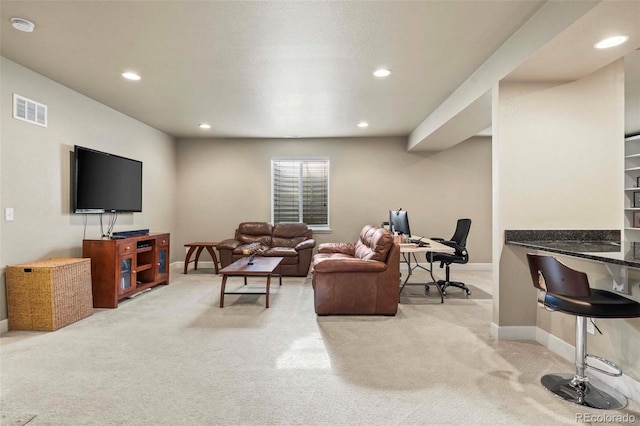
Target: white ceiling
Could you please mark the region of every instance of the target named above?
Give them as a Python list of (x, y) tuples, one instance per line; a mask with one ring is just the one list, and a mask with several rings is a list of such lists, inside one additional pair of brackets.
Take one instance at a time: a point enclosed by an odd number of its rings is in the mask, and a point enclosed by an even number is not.
[[(461, 87), (488, 60), (513, 57), (515, 52), (504, 47), (513, 35), (536, 26), (550, 38), (554, 30), (559, 35), (539, 49), (511, 42), (511, 49), (525, 49), (527, 60), (518, 60), (519, 69), (512, 68), (489, 77), (498, 81), (512, 71), (510, 78), (531, 80), (544, 79), (570, 80), (592, 72), (640, 46), (640, 1), (593, 2), (543, 1), (312, 1), (308, 2), (140, 1), (4, 1), (0, 2), (1, 26), (1, 55), (134, 118), (178, 138), (197, 137), (332, 137), (409, 135)], [(590, 47), (600, 35), (620, 29), (633, 37), (630, 42), (603, 55)], [(542, 11), (550, 12), (550, 4), (557, 9), (572, 10), (565, 22), (555, 24), (540, 18)], [(17, 16), (33, 21), (37, 28), (32, 34), (15, 31), (8, 21)], [(144, 78), (138, 82), (125, 81), (119, 74), (128, 70), (138, 71)], [(377, 67), (388, 67), (393, 73), (385, 80), (371, 76)], [(196, 127), (199, 122), (211, 123), (212, 129), (204, 131)], [(355, 125), (362, 120), (371, 123), (364, 130)]]

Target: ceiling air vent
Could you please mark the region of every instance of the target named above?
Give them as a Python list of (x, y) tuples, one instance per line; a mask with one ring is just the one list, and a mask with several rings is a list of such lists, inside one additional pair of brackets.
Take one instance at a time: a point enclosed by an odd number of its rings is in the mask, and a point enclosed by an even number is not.
[(13, 101), (14, 110), (13, 117), (16, 119), (22, 120), (30, 123), (45, 127), (47, 127), (47, 106), (16, 94), (14, 94)]

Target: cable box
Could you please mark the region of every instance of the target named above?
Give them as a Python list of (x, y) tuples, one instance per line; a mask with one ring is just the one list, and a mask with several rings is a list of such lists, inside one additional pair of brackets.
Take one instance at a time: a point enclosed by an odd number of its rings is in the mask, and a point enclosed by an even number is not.
[(140, 229), (138, 230), (122, 231), (118, 232), (114, 232), (112, 233), (112, 237), (113, 239), (117, 239), (136, 236), (143, 235), (148, 235), (149, 233), (149, 229)]

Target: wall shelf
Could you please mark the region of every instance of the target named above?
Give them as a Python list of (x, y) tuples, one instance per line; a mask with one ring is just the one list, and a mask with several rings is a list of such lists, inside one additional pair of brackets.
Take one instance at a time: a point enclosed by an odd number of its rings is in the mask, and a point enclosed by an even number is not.
[(624, 154), (624, 203), (625, 207), (623, 211), (624, 218), (623, 225), (623, 239), (629, 241), (640, 241), (640, 227), (634, 227), (633, 224), (638, 224), (640, 211), (640, 207), (630, 207), (637, 204), (634, 199), (636, 198), (636, 192), (640, 192), (640, 135), (625, 137)]

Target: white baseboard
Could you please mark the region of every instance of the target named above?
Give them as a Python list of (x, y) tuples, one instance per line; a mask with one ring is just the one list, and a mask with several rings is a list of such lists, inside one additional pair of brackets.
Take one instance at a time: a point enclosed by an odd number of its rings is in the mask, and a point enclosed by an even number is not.
[[(492, 321), (491, 326), (491, 333), (493, 337), (499, 340), (534, 340), (568, 361), (573, 365), (575, 361), (575, 347), (561, 339), (535, 326), (528, 326), (500, 327)], [(604, 383), (622, 393), (628, 398), (640, 403), (640, 381), (637, 380), (623, 373), (622, 377), (612, 377), (599, 373), (592, 369), (587, 369), (588, 376), (597, 378)]]
[(0, 335), (8, 332), (8, 323), (9, 325), (8, 319), (3, 319), (5, 320), (0, 320)]
[(454, 270), (482, 270), (491, 271), (493, 268), (493, 263), (469, 263), (465, 264), (453, 264), (449, 267)]
[(588, 375), (597, 378), (604, 383), (625, 395), (629, 399), (640, 403), (640, 382), (629, 376), (623, 373), (622, 377), (611, 377), (590, 369), (588, 369)]
[[(201, 268), (209, 268), (213, 269), (214, 265), (213, 261), (209, 260), (211, 261), (199, 261), (198, 263), (198, 267)], [(171, 263), (174, 266), (178, 266), (176, 267), (184, 268), (184, 261), (179, 261)], [(189, 269), (189, 270), (193, 270), (193, 265), (191, 265)]]
[(500, 327), (496, 324), (492, 322), (491, 325), (491, 334), (495, 339), (500, 340), (507, 340), (522, 341), (526, 340), (531, 341), (536, 341), (536, 334), (537, 326), (513, 326), (505, 327), (507, 326)]
[(569, 362), (574, 363), (575, 359), (575, 347), (572, 345), (554, 335), (551, 334), (542, 329), (536, 327), (536, 341), (549, 349)]
[[(476, 270), (491, 271), (493, 267), (493, 263), (469, 263), (465, 264), (451, 264), (450, 267), (451, 270)], [(429, 262), (419, 262), (419, 265), (425, 268), (429, 268)], [(439, 264), (434, 262), (434, 271), (438, 269)]]

